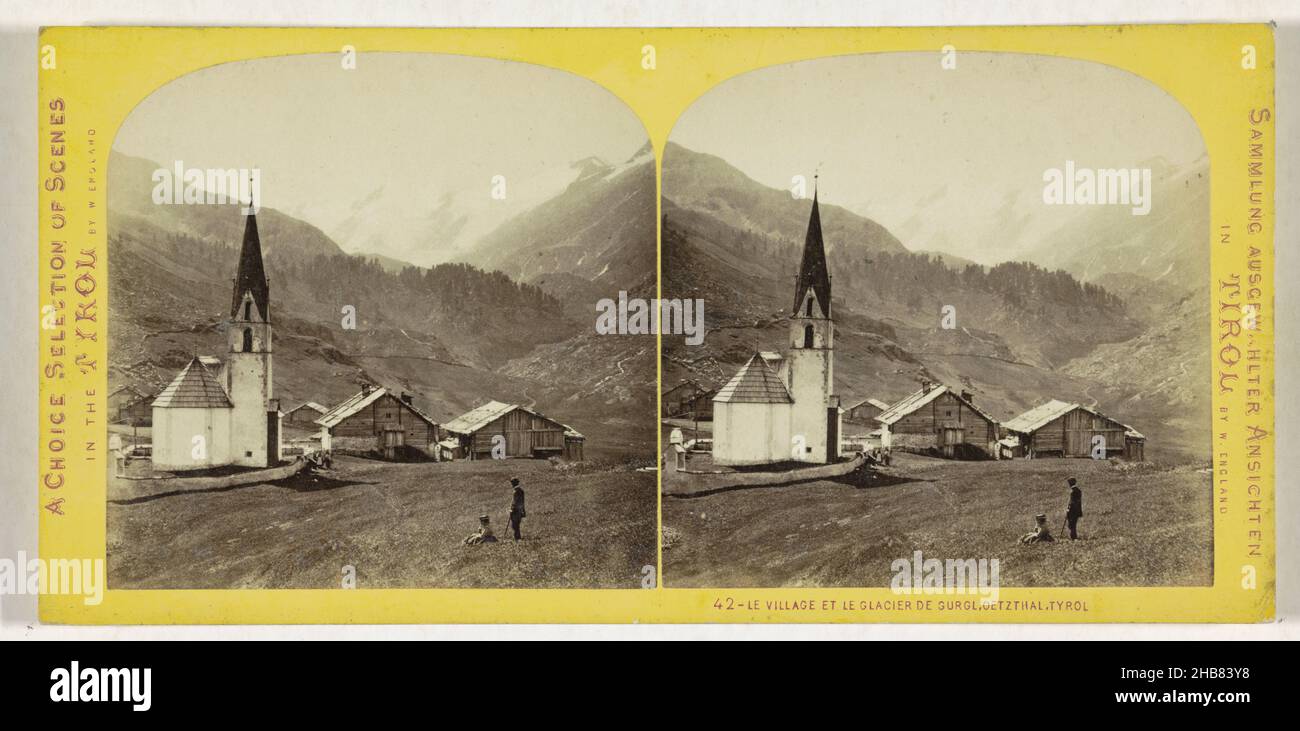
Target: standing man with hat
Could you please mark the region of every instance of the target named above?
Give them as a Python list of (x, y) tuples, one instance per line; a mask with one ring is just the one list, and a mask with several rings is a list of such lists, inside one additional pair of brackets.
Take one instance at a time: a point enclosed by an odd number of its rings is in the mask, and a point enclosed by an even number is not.
[(1078, 485), (1077, 481), (1074, 477), (1070, 477), (1067, 481), (1070, 491), (1070, 495), (1066, 515), (1066, 520), (1071, 540), (1077, 540), (1077, 525), (1079, 518), (1083, 517), (1082, 502), (1082, 492)]
[(509, 512), (509, 527), (513, 532), (513, 536), (515, 541), (521, 540), (521, 522), (526, 517), (525, 502), (525, 493), (521, 486), (519, 478), (511, 478), (510, 482), (513, 488), (512, 500)]

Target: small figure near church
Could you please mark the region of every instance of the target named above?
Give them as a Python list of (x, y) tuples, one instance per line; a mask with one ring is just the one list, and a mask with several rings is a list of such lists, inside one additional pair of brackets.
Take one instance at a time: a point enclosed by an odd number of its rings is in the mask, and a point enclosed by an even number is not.
[(521, 486), (519, 478), (511, 478), (511, 484), (513, 488), (512, 496), (512, 500), (509, 512), (509, 526), (513, 533), (513, 537), (515, 541), (521, 540), (521, 526), (522, 520), (526, 517), (525, 500), (525, 493)]
[(119, 477), (124, 475), (126, 470), (127, 454), (127, 450), (124, 446), (122, 438), (119, 434), (114, 433), (109, 436), (108, 450), (114, 457), (115, 470), (114, 475)]
[(684, 434), (680, 428), (675, 427), (671, 430), (669, 440), (670, 444), (670, 448), (674, 458), (674, 470), (684, 470), (686, 467), (686, 451), (684, 445)]

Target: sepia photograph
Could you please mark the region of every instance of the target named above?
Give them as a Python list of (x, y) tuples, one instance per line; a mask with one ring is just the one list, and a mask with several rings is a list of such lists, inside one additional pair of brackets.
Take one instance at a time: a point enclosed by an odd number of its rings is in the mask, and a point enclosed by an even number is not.
[(702, 298), (709, 312), (702, 344), (666, 337), (661, 361), (664, 582), (671, 587), (871, 587), (952, 589), (953, 567), (978, 577), (980, 592), (1002, 587), (1205, 586), (1213, 579), (1209, 332), (1209, 161), (1200, 132), (1188, 112), (1162, 89), (1129, 72), (1097, 63), (1052, 57), (946, 49), (942, 52), (848, 55), (769, 67), (726, 80), (701, 97), (676, 121), (663, 158), (662, 272), (665, 297)]
[[(512, 662), (518, 642), (884, 641), (891, 657), (851, 676), (891, 702), (928, 708), (946, 696), (1038, 718), (1261, 711), (1287, 699), (1288, 653), (1267, 641), (1298, 639), (1296, 506), (1291, 438), (1300, 289), (1290, 285), (1300, 229), (1296, 155), (1300, 3), (1272, 0), (1006, 3), (791, 1), (471, 2), (7, 0), (0, 42), (0, 133), (7, 237), (0, 479), (0, 620), (6, 705), (45, 716), (240, 717), (267, 699), (301, 718), (430, 706), (428, 674), (409, 671), (411, 642), (459, 641), (483, 658), (450, 666), (483, 696), (546, 688), (549, 678), (483, 682), (492, 648)], [(935, 674), (935, 649), (979, 655), (977, 673)], [(331, 683), (317, 668), (371, 669)], [(619, 698), (640, 698), (620, 675)]]
[(106, 578), (110, 589), (423, 588), (639, 588), (656, 577), (655, 339), (597, 332), (593, 303), (625, 293), (653, 296), (656, 284), (655, 165), (644, 126), (619, 99), (590, 80), (531, 64), (440, 54), (358, 53), (282, 56), (217, 65), (168, 82), (134, 108), (113, 141), (108, 163), (109, 451)]

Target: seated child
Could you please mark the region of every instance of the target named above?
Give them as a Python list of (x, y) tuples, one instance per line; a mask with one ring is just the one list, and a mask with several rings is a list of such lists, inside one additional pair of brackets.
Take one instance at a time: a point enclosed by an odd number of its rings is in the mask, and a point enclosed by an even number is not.
[(1035, 516), (1036, 526), (1034, 531), (1023, 536), (1019, 540), (1021, 544), (1031, 544), (1041, 542), (1055, 542), (1047, 527), (1046, 520), (1046, 514), (1039, 514)]
[(463, 541), (464, 545), (478, 545), (486, 543), (492, 543), (498, 540), (495, 536), (489, 521), (489, 516), (484, 515), (479, 517), (480, 523), (479, 530), (469, 536)]

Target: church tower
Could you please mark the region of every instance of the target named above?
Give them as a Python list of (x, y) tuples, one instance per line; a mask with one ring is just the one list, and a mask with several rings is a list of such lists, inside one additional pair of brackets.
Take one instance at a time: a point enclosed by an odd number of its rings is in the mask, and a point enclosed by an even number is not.
[(802, 462), (825, 463), (837, 460), (840, 420), (837, 400), (832, 396), (833, 384), (834, 324), (832, 318), (831, 283), (824, 251), (816, 187), (795, 292), (789, 326), (788, 364), (785, 370), (787, 385), (794, 402), (791, 414), (791, 434), (793, 440), (803, 439)]
[(269, 302), (269, 288), (265, 274), (255, 214), (249, 212), (247, 218), (233, 292), (228, 335), (229, 354), (225, 369), (226, 389), (233, 407), (231, 415), (231, 454), (234, 464), (258, 467), (270, 466), (279, 460), (279, 418), (272, 401), (272, 331)]

